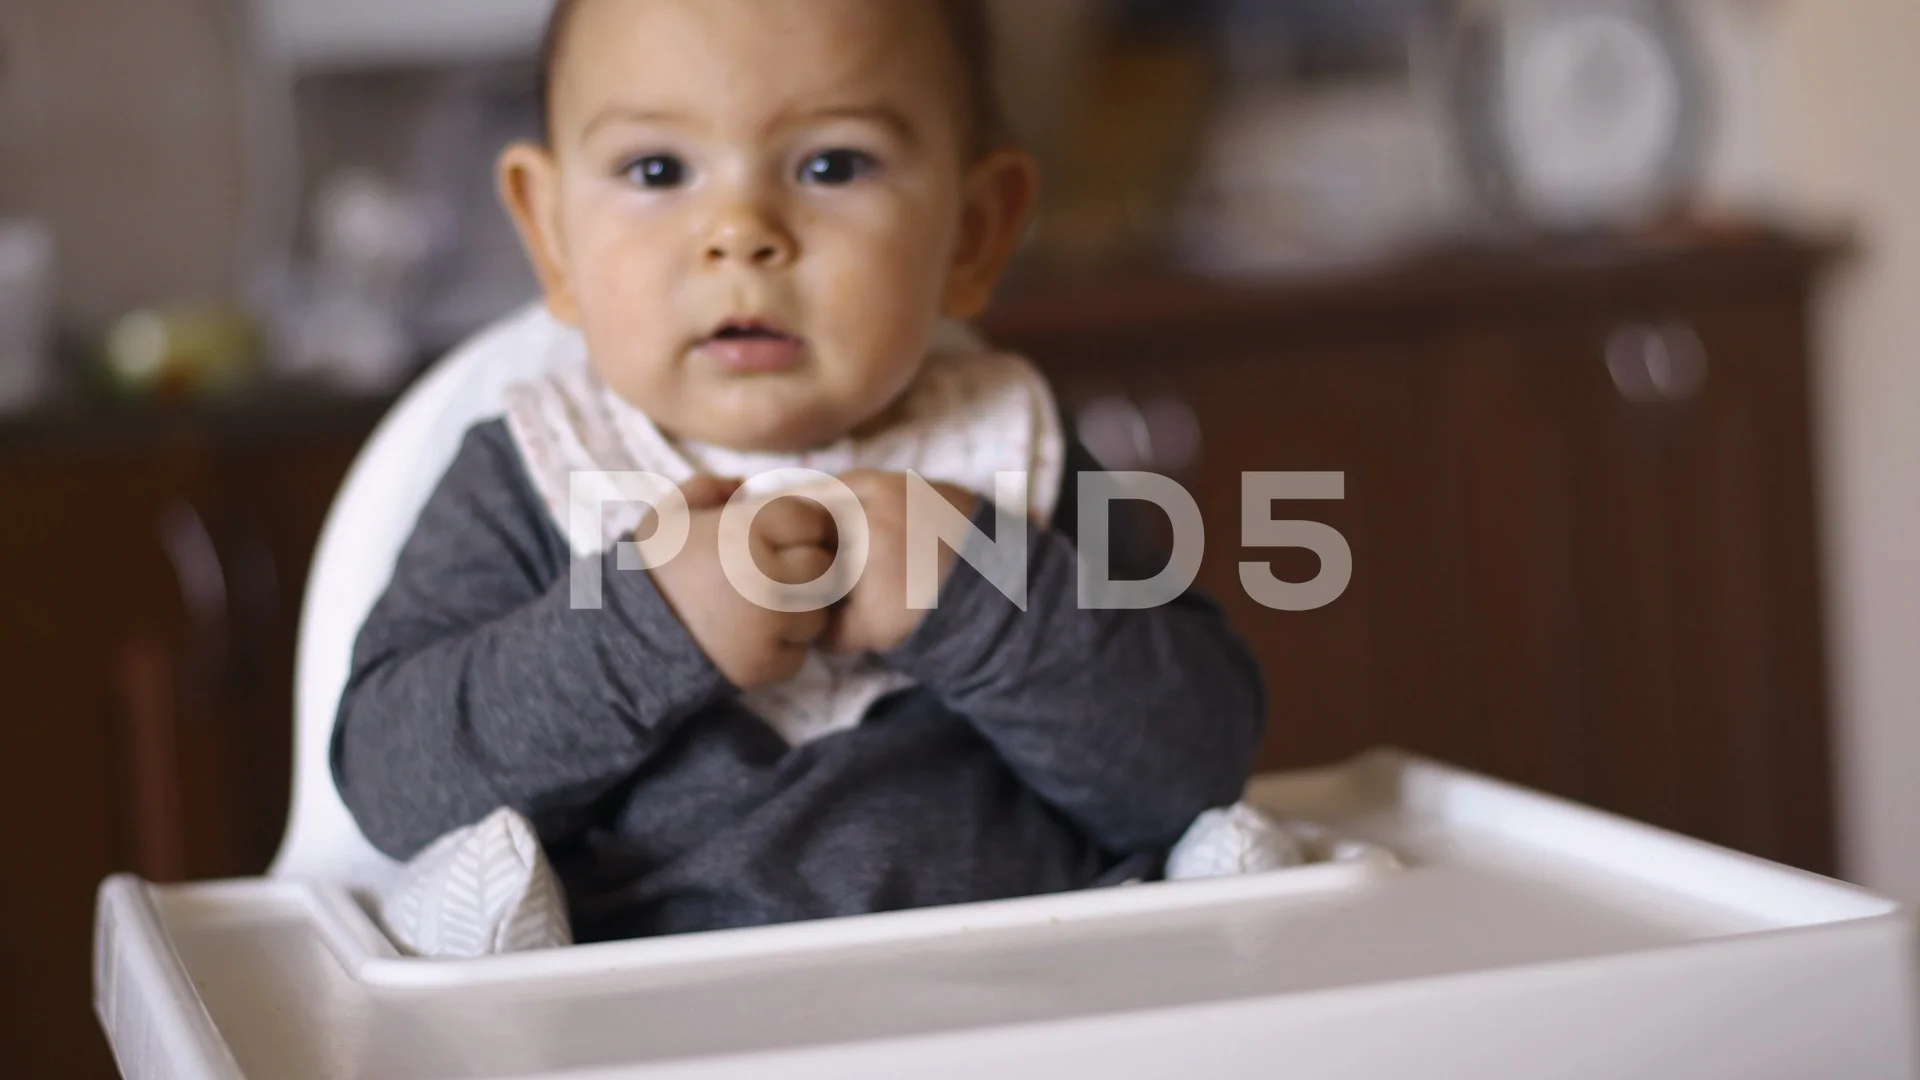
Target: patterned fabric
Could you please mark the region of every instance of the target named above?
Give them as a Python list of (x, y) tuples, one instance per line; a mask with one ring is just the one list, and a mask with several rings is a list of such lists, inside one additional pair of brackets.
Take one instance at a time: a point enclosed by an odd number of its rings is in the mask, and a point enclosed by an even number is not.
[(1393, 853), (1374, 844), (1338, 835), (1319, 825), (1303, 821), (1279, 821), (1252, 804), (1244, 802), (1206, 813), (1196, 820), (1170, 854), (1164, 875), (1168, 881), (1186, 881), (1229, 876), (1267, 873), (1311, 864), (1363, 862), (1393, 867), (1403, 865)]
[(402, 950), (413, 956), (440, 959), (473, 958), (572, 945), (573, 937), (562, 892), (529, 821), (514, 811), (504, 808), (478, 824), (443, 837), (409, 863), (400, 878), (383, 896), (379, 911), (389, 935)]
[[(866, 439), (850, 438), (802, 455), (746, 453), (668, 437), (649, 418), (606, 387), (584, 364), (509, 389), (506, 423), (541, 499), (580, 559), (600, 555), (635, 531), (646, 508), (616, 501), (603, 508), (599, 536), (576, 536), (569, 526), (573, 476), (585, 472), (648, 472), (681, 484), (697, 475), (745, 479), (747, 495), (769, 499), (780, 492), (760, 481), (781, 470), (803, 469), (832, 476), (858, 470), (916, 473), (930, 482), (953, 484), (991, 501), (997, 475), (1014, 472), (1028, 477), (1026, 516), (1043, 526), (1051, 521), (1065, 469), (1065, 437), (1049, 385), (1036, 369), (1018, 357), (991, 352), (961, 326), (946, 325), (902, 406), (901, 421)], [(857, 725), (874, 703), (914, 684), (868, 657), (841, 657), (815, 651), (794, 681), (743, 696), (742, 702), (796, 747)]]
[(1308, 855), (1285, 827), (1251, 804), (1243, 803), (1201, 815), (1169, 855), (1166, 870), (1168, 880), (1189, 880), (1268, 872), (1308, 863)]

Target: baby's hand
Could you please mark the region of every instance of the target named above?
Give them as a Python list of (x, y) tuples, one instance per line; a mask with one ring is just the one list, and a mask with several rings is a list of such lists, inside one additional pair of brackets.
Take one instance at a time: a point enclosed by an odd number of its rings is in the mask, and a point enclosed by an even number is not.
[[(691, 513), (687, 544), (677, 557), (652, 571), (654, 581), (667, 602), (721, 674), (743, 691), (786, 682), (798, 674), (810, 649), (825, 635), (831, 613), (826, 610), (790, 613), (768, 610), (735, 590), (724, 571), (719, 552), (720, 520), (728, 500), (739, 489), (739, 483), (702, 477), (682, 487)], [(803, 585), (823, 577), (833, 562), (834, 524), (826, 509), (815, 502), (792, 498), (774, 501), (755, 516), (749, 547), (762, 574), (780, 584)], [(653, 526), (644, 523), (636, 535), (648, 536)]]
[[(870, 534), (869, 558), (866, 569), (850, 595), (840, 605), (827, 636), (827, 645), (835, 651), (849, 653), (888, 651), (900, 647), (923, 622), (928, 612), (908, 607), (907, 561), (908, 477), (903, 474), (858, 471), (839, 478), (855, 493), (864, 510)], [(933, 489), (970, 520), (981, 503), (975, 494), (950, 485), (933, 484)], [(943, 585), (952, 572), (955, 555), (942, 544), (940, 551), (939, 582)]]

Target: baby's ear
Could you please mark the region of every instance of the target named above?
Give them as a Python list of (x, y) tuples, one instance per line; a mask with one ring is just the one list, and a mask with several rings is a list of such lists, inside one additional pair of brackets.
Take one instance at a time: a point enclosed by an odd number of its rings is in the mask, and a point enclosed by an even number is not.
[(541, 285), (547, 306), (556, 319), (568, 325), (578, 325), (579, 311), (560, 221), (560, 181), (558, 165), (550, 149), (537, 144), (523, 142), (510, 145), (502, 154), (497, 167), (499, 191)]
[(960, 232), (943, 304), (943, 314), (954, 319), (973, 319), (986, 309), (1005, 270), (1021, 244), (1039, 199), (1040, 173), (1035, 159), (1023, 150), (1008, 148), (991, 152), (972, 167), (967, 176)]

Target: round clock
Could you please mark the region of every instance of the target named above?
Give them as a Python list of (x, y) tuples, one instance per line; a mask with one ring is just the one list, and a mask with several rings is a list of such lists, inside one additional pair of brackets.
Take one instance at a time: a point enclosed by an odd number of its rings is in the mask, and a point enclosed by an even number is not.
[(1494, 210), (1540, 229), (1573, 231), (1630, 227), (1663, 214), (1685, 195), (1699, 165), (1706, 124), (1707, 92), (1688, 25), (1671, 0), (1507, 0), (1461, 17), (1451, 65), (1452, 87), (1467, 165), (1474, 186)]

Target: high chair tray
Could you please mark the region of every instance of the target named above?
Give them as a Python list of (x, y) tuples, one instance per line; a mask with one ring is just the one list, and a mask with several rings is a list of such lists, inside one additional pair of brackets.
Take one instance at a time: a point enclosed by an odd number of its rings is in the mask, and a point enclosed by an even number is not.
[(1249, 797), (1276, 813), (1391, 852), (1265, 874), (586, 947), (476, 961), (403, 960), (351, 896), (327, 885), (272, 880), (161, 888), (122, 876), (102, 886), (97, 920), (96, 1009), (128, 1077), (420, 1080), (447, 1078), (671, 1078), (1136, 1077), (1787, 1078), (1895, 1078), (1920, 1076), (1913, 915), (1900, 905), (1842, 885), (1390, 751), (1339, 768), (1258, 779)]

